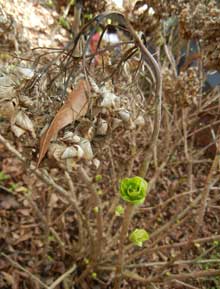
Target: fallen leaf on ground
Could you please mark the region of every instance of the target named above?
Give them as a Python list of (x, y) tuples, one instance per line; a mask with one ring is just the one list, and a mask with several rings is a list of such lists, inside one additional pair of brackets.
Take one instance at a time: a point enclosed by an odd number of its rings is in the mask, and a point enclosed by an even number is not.
[(48, 149), (49, 144), (51, 140), (58, 132), (58, 131), (74, 121), (85, 115), (88, 109), (88, 102), (86, 94), (86, 90), (87, 88), (85, 80), (80, 80), (78, 84), (74, 90), (70, 92), (67, 99), (61, 108), (59, 109), (47, 131), (42, 135), (40, 142), (40, 150), (37, 168), (44, 157)]

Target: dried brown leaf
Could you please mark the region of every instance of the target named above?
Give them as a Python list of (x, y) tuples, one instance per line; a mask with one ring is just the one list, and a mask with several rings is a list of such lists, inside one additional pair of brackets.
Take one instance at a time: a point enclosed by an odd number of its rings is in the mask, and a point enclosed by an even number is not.
[(86, 89), (87, 89), (85, 80), (80, 80), (77, 86), (74, 90), (70, 92), (67, 99), (61, 108), (59, 109), (47, 131), (42, 135), (40, 142), (40, 150), (39, 157), (37, 165), (38, 166), (44, 157), (48, 149), (49, 144), (51, 140), (58, 132), (58, 131), (74, 121), (85, 115), (87, 111), (88, 107), (88, 102), (86, 94)]

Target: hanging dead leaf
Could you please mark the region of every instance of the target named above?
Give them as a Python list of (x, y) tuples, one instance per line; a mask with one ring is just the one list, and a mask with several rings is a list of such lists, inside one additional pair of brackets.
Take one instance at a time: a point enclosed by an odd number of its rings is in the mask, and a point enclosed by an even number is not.
[(88, 90), (88, 86), (86, 84), (85, 80), (80, 80), (78, 84), (74, 90), (70, 92), (67, 99), (61, 108), (59, 109), (47, 131), (42, 135), (40, 142), (40, 150), (37, 168), (44, 157), (48, 149), (49, 144), (51, 140), (58, 132), (58, 131), (74, 121), (85, 115), (88, 109), (88, 102), (86, 94), (86, 90)]

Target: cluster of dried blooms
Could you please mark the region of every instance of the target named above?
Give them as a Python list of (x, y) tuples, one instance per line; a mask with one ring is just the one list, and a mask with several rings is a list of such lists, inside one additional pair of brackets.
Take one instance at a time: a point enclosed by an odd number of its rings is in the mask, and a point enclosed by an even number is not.
[(187, 39), (195, 38), (197, 39), (201, 37), (202, 35), (202, 29), (201, 29), (204, 23), (204, 19), (206, 10), (206, 6), (202, 4), (198, 4), (193, 10), (190, 4), (187, 4), (182, 10), (179, 16), (179, 31), (182, 38)]
[(13, 23), (13, 21), (11, 17), (7, 14), (5, 12), (3, 8), (3, 7), (0, 6), (0, 36), (4, 35), (3, 34), (3, 33), (8, 32), (12, 29)]
[[(183, 40), (189, 40), (191, 39), (198, 40), (201, 46), (201, 56), (204, 60), (204, 64), (207, 69), (219, 69), (220, 65), (220, 47), (219, 43), (220, 37), (220, 10), (216, 0), (208, 1), (188, 1), (184, 0), (174, 1), (159, 1), (151, 0), (149, 1), (137, 1), (132, 10), (128, 15), (134, 27), (138, 30), (144, 32), (145, 36), (150, 37), (150, 39), (155, 44), (161, 44), (162, 40), (161, 36), (162, 28), (161, 24), (169, 20), (170, 17), (178, 19), (175, 24), (177, 26), (172, 25), (172, 29), (178, 29), (177, 37), (179, 43)], [(149, 13), (151, 7), (155, 13)]]
[(198, 78), (198, 72), (197, 68), (193, 67), (190, 67), (189, 69), (185, 71), (180, 73), (179, 75), (175, 77), (170, 69), (166, 68), (164, 69), (163, 74), (163, 86), (164, 96), (167, 102), (168, 103), (173, 105), (175, 104), (179, 106), (177, 107), (185, 107), (190, 105), (194, 102), (195, 104), (197, 96), (200, 90), (200, 82)]
[(86, 1), (82, 1), (84, 2), (83, 5), (84, 13), (94, 14), (95, 13), (99, 13), (105, 11), (105, 8), (107, 4), (107, 1), (106, 0), (102, 1), (94, 0), (92, 1), (88, 0)]
[(138, 3), (139, 7), (142, 3), (142, 5), (146, 4), (154, 9), (155, 13), (159, 19), (164, 19), (164, 18), (176, 15), (179, 15), (183, 8), (187, 6), (186, 5), (190, 4), (191, 7), (193, 7), (199, 3), (201, 3), (201, 1), (196, 0), (192, 1), (186, 0), (169, 0), (161, 1), (153, 0), (145, 1), (147, 0), (143, 1), (139, 1), (135, 2)]
[(0, 39), (2, 50), (6, 50), (8, 48), (14, 48), (15, 44), (16, 41), (14, 36), (15, 30), (15, 22), (11, 15), (10, 15), (6, 13), (0, 3)]
[[(88, 0), (78, 0), (76, 1), (72, 1), (79, 4), (83, 6), (83, 13), (88, 14), (94, 14), (99, 13), (105, 11), (106, 5), (107, 5), (107, 1), (105, 0), (101, 1), (95, 0), (92, 1)], [(65, 7), (69, 5), (70, 1), (66, 0), (57, 0), (56, 3), (58, 9), (61, 7)]]
[(191, 39), (196, 39), (200, 41), (203, 52), (203, 56), (204, 62), (205, 67), (209, 69), (220, 69), (220, 47), (219, 43), (220, 37), (220, 10), (217, 5), (216, 1), (212, 1), (207, 5), (204, 3), (199, 3), (193, 10), (189, 3), (181, 12), (179, 16), (179, 29), (181, 37), (188, 40)]
[(205, 16), (205, 19), (204, 24), (202, 28), (203, 32), (203, 39), (204, 59), (204, 63), (207, 68), (212, 69), (220, 69), (220, 9), (217, 8), (214, 2), (212, 2), (208, 7), (208, 12)]

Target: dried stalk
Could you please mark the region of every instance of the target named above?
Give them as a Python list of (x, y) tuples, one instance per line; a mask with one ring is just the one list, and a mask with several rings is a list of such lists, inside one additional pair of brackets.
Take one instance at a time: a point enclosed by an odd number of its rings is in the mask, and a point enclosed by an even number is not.
[(209, 172), (206, 180), (206, 184), (201, 196), (201, 205), (199, 209), (197, 220), (197, 226), (194, 232), (194, 236), (196, 236), (198, 234), (199, 230), (201, 227), (202, 226), (205, 213), (207, 205), (207, 201), (209, 196), (210, 188), (212, 185), (212, 179), (213, 175), (216, 171), (217, 167), (219, 164), (220, 156), (217, 148), (217, 152), (216, 154)]
[[(65, 171), (65, 175), (69, 186), (69, 188), (72, 194), (73, 199), (75, 200), (78, 205), (79, 206), (74, 185), (72, 179), (70, 175), (67, 171)], [(85, 243), (83, 231), (82, 227), (83, 225), (81, 220), (78, 220), (79, 228), (80, 226), (79, 233), (79, 242), (78, 240), (79, 249), (80, 247), (82, 248)]]
[(195, 272), (188, 273), (172, 274), (168, 276), (164, 276), (160, 277), (157, 276), (148, 278), (144, 278), (135, 273), (128, 271), (123, 273), (123, 275), (129, 279), (132, 279), (137, 281), (143, 284), (147, 284), (155, 282), (168, 283), (176, 279), (179, 280), (197, 279), (206, 277), (219, 276), (220, 274), (220, 270), (211, 269), (209, 270), (203, 270)]
[[(176, 265), (193, 264), (198, 264), (215, 263), (220, 263), (220, 259), (209, 259), (199, 260), (196, 259), (192, 260), (178, 260), (173, 262), (172, 265)], [(141, 263), (137, 263), (125, 266), (127, 267), (125, 268), (138, 268), (147, 267), (162, 266), (170, 264), (168, 263), (170, 262), (162, 261), (160, 262), (155, 262)]]
[(92, 194), (94, 200), (95, 206), (96, 207), (98, 208), (98, 212), (96, 213), (97, 231), (97, 235), (96, 239), (95, 248), (93, 256), (94, 256), (94, 260), (97, 261), (101, 258), (102, 254), (103, 238), (103, 215), (102, 210), (101, 201), (97, 193), (97, 191), (96, 187), (93, 183), (91, 178), (90, 178), (85, 170), (81, 167), (80, 166), (79, 170), (82, 178), (87, 185)]
[(129, 203), (126, 207), (123, 220), (121, 231), (119, 239), (118, 262), (117, 260), (115, 279), (114, 289), (119, 289), (121, 281), (123, 267), (124, 259), (124, 245), (127, 235), (129, 226), (134, 210), (134, 205)]
[[(48, 288), (49, 289), (54, 289), (71, 274), (76, 270), (76, 265), (74, 264), (69, 270), (64, 273), (53, 282)], [(74, 285), (73, 282), (73, 281), (71, 282), (72, 286)]]
[[(162, 261), (160, 262), (150, 262), (136, 263), (123, 266), (127, 269), (138, 268), (140, 268), (156, 267), (168, 265), (170, 264), (169, 261)], [(172, 265), (176, 265), (195, 264), (200, 264), (215, 263), (220, 264), (220, 259), (209, 259), (199, 260), (196, 259), (192, 260), (178, 260), (173, 262)], [(105, 271), (110, 271), (114, 270), (114, 267), (112, 266), (100, 266), (100, 268), (98, 269)]]
[(182, 285), (183, 286), (185, 287), (183, 288), (197, 289), (198, 289), (200, 288), (190, 285), (189, 284), (179, 280), (172, 280), (178, 284)]

